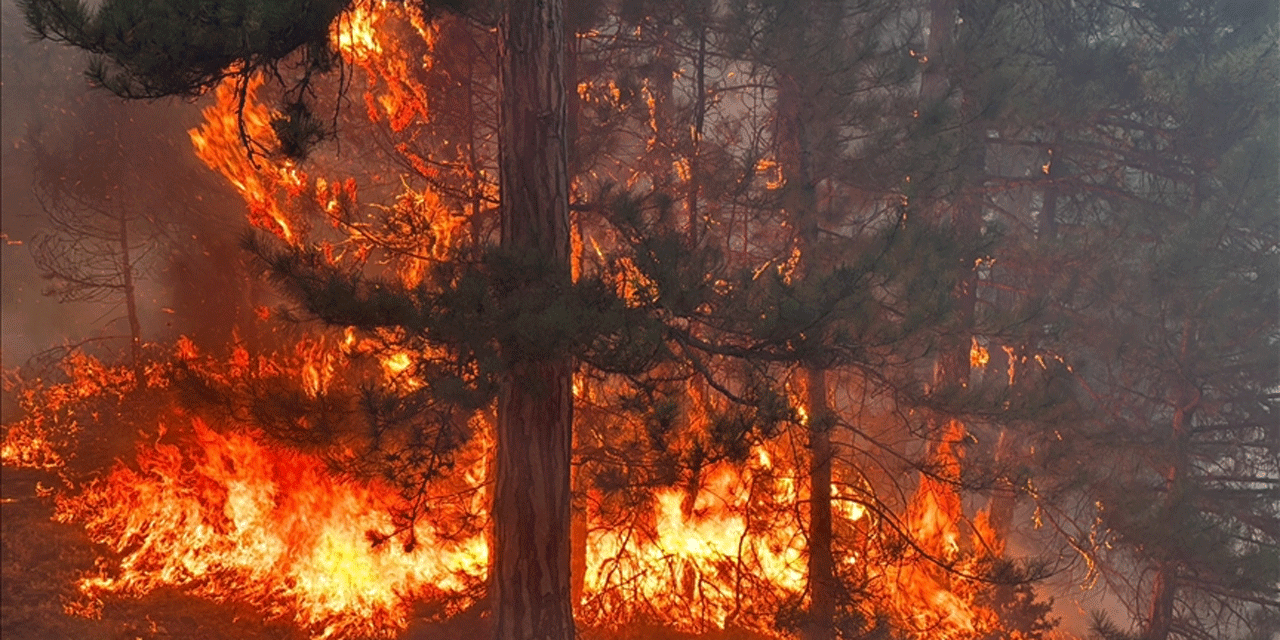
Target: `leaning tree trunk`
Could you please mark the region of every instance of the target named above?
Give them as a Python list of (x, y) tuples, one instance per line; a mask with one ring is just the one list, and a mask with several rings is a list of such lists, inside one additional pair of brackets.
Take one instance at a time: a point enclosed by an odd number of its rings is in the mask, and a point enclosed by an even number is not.
[[(574, 635), (571, 601), (570, 552), (572, 394), (570, 357), (550, 349), (549, 353), (510, 342), (501, 345), (506, 368), (500, 391), (495, 464), (496, 486), (493, 506), (494, 536), (492, 572), (494, 637), (498, 640), (571, 640)], [(520, 287), (533, 287), (535, 291), (510, 291), (509, 300), (545, 300), (570, 284), (566, 114), (563, 63), (564, 41), (563, 0), (510, 0), (502, 24), (500, 75), (502, 109), (500, 135), (501, 249), (525, 267)]]

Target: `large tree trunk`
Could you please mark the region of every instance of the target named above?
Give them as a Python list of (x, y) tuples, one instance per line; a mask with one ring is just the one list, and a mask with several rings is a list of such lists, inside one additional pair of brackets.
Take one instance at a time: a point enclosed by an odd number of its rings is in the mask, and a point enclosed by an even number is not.
[[(571, 640), (574, 635), (571, 600), (570, 553), (572, 392), (570, 358), (564, 355), (535, 353), (511, 343), (502, 345), (507, 370), (502, 380), (498, 409), (493, 560), (492, 569), (494, 637), (498, 640)], [(563, 66), (564, 44), (563, 0), (511, 0), (502, 24), (500, 76), (502, 103), (500, 138), (501, 244), (503, 251), (529, 268), (524, 286), (541, 288), (549, 294), (569, 285), (570, 269), (566, 127), (566, 101)]]

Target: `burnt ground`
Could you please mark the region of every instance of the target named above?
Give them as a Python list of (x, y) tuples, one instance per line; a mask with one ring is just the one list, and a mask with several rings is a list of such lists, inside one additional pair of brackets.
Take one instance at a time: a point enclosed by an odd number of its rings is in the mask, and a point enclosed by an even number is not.
[[(36, 496), (37, 483), (50, 488), (61, 484), (56, 474), (41, 471), (4, 468), (0, 472), (0, 582), (0, 638), (7, 640), (309, 640), (309, 635), (283, 620), (266, 620), (260, 612), (243, 605), (213, 602), (171, 590), (155, 592), (139, 599), (108, 599), (98, 620), (65, 613), (64, 605), (82, 601), (74, 585), (77, 578), (93, 568), (103, 550), (92, 544), (80, 527), (51, 521), (55, 498)], [(489, 624), (478, 616), (464, 614), (441, 624), (418, 619), (398, 640), (482, 640), (489, 637)], [(639, 625), (617, 631), (580, 630), (579, 640), (764, 640), (760, 635), (732, 631), (695, 635)]]

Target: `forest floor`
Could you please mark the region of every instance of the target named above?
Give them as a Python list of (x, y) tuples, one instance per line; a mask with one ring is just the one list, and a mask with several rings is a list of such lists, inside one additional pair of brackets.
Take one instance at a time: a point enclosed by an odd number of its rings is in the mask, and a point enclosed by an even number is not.
[[(74, 582), (93, 568), (104, 550), (97, 548), (78, 525), (53, 522), (54, 496), (37, 497), (36, 486), (55, 487), (61, 482), (54, 472), (5, 468), (0, 471), (0, 638), (7, 640), (309, 640), (308, 634), (286, 621), (266, 619), (262, 613), (242, 604), (220, 603), (170, 590), (157, 591), (140, 598), (113, 598), (105, 602), (98, 620), (67, 613), (64, 605), (82, 601)], [(464, 615), (444, 622), (414, 621), (398, 640), (483, 640), (491, 635), (486, 620)], [(579, 640), (764, 640), (761, 636), (730, 631), (693, 635), (656, 627), (638, 626), (615, 631), (580, 629)]]
[(0, 472), (0, 637), (8, 640), (307, 640), (306, 636), (284, 622), (264, 622), (263, 616), (245, 607), (214, 602), (173, 591), (156, 592), (140, 599), (115, 599), (105, 602), (100, 620), (67, 614), (63, 605), (81, 600), (74, 581), (94, 567), (100, 553), (79, 526), (53, 522), (54, 497), (36, 497), (36, 484), (51, 488), (61, 483), (55, 473), (4, 468)]

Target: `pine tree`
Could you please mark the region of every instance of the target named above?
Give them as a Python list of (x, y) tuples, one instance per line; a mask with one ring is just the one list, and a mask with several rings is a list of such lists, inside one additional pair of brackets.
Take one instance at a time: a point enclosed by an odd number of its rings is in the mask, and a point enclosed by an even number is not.
[[(1068, 531), (1129, 605), (1143, 639), (1222, 637), (1266, 630), (1257, 610), (1275, 606), (1276, 467), (1267, 460), (1274, 440), (1276, 367), (1276, 207), (1274, 10), (1253, 5), (1213, 6), (1152, 2), (1121, 10), (1098, 3), (1036, 14), (1044, 36), (1026, 44), (1048, 72), (1023, 113), (1036, 115), (1026, 133), (1002, 134), (1000, 144), (1035, 150), (1042, 165), (1037, 209), (1023, 221), (1037, 236), (1003, 273), (1046, 313), (1027, 344), (1075, 402), (1079, 411), (1034, 423), (1025, 433), (1035, 445), (1037, 499), (1060, 531)], [(1106, 546), (1093, 548), (1079, 542), (1101, 536)], [(1078, 508), (1082, 492), (1099, 511)], [(1023, 360), (1013, 363), (1021, 376), (1032, 364)], [(1100, 633), (1115, 635), (1119, 628), (1102, 624)]]
[[(29, 25), (37, 35), (73, 44), (98, 55), (90, 69), (91, 78), (126, 98), (198, 94), (229, 77), (237, 77), (242, 95), (255, 71), (279, 68), (300, 51), (305, 63), (286, 91), (286, 106), (275, 130), (287, 154), (300, 155), (322, 132), (313, 128), (306, 92), (312, 77), (329, 70), (335, 64), (327, 42), (329, 25), (347, 2), (297, 5), (287, 2), (220, 5), (120, 2), (92, 11), (75, 2), (24, 2)], [(494, 550), (495, 638), (573, 638), (568, 559), (569, 468), (571, 420), (570, 363), (561, 350), (517, 339), (515, 331), (500, 347), (505, 366), (500, 392)], [(502, 293), (508, 301), (529, 300), (529, 286), (546, 294), (562, 288), (567, 280), (568, 239), (564, 77), (561, 69), (564, 41), (561, 3), (511, 2), (504, 20), (502, 53), (503, 123), (500, 133), (502, 200), (501, 248), (533, 279), (509, 283)]]

